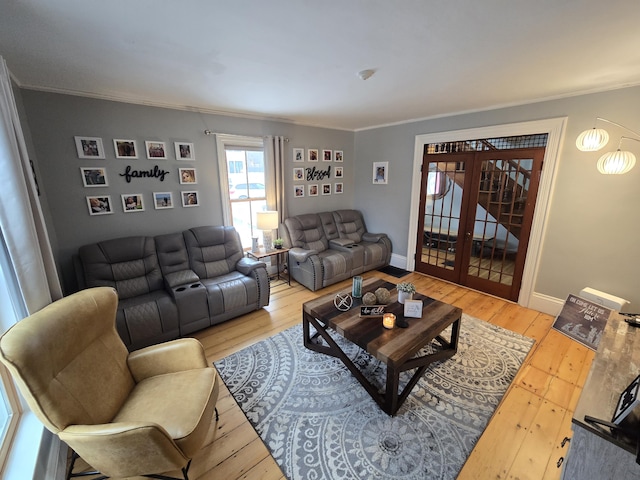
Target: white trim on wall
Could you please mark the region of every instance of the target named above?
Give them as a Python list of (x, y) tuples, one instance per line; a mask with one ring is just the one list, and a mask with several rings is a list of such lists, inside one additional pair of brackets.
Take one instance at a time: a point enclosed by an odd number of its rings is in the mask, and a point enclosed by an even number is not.
[(560, 146), (563, 139), (567, 117), (559, 117), (550, 119), (499, 125), (417, 135), (415, 140), (409, 224), (406, 269), (411, 271), (415, 269), (415, 257), (417, 250), (415, 227), (418, 222), (420, 189), (421, 185), (421, 169), (425, 144), (462, 141), (476, 139), (547, 133), (548, 137), (534, 214), (518, 303), (526, 307), (532, 306), (532, 298), (538, 271), (541, 252), (556, 174)]

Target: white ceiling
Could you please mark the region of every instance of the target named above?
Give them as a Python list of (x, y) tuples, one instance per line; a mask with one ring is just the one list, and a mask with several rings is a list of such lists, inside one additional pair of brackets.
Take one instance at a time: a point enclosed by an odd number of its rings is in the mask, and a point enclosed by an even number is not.
[[(99, 0), (0, 0), (0, 51), (19, 85), (23, 87), (149, 104), (275, 119), (302, 124), (354, 130), (410, 120), (499, 107), (640, 84), (640, 0), (365, 0)], [(357, 71), (374, 68), (377, 73), (365, 81), (358, 78)]]

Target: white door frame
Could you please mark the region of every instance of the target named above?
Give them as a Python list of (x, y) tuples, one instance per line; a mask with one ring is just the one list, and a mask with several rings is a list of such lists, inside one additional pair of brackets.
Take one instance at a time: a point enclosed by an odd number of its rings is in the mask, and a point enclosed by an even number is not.
[(412, 272), (415, 268), (417, 248), (415, 227), (418, 223), (419, 205), (421, 182), (421, 170), (425, 144), (461, 141), (547, 133), (548, 137), (531, 230), (521, 287), (517, 304), (527, 307), (529, 306), (538, 272), (540, 256), (557, 169), (559, 151), (564, 135), (567, 117), (559, 117), (550, 119), (442, 132), (417, 135), (415, 141), (414, 158), (412, 180), (406, 269)]

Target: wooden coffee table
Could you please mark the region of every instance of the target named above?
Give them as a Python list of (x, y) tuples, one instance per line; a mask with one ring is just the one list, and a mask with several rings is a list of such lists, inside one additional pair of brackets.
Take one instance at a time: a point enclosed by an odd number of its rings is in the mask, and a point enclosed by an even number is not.
[[(413, 298), (423, 302), (422, 318), (407, 318), (408, 328), (385, 329), (382, 325), (382, 317), (360, 317), (361, 299), (354, 299), (352, 308), (345, 312), (339, 311), (334, 305), (334, 299), (337, 291), (303, 304), (303, 327), (305, 347), (340, 359), (384, 411), (390, 415), (394, 415), (431, 363), (451, 357), (456, 354), (462, 313), (461, 309), (430, 298), (416, 293)], [(368, 380), (328, 333), (328, 328), (333, 330), (387, 365), (386, 389), (381, 392)], [(370, 278), (364, 281), (362, 293), (373, 292), (380, 287), (387, 288), (391, 294), (391, 303), (387, 305), (385, 311), (395, 314), (398, 320), (404, 320), (404, 306), (397, 302), (397, 292), (394, 284), (377, 278)], [(399, 376), (403, 371), (417, 369), (403, 390), (399, 393)], [(435, 353), (417, 356), (416, 353), (435, 339), (438, 344)], [(452, 324), (451, 334), (448, 340), (442, 337), (442, 331)], [(351, 287), (338, 291), (344, 294), (351, 293)], [(314, 326), (315, 332), (312, 335), (310, 326)]]

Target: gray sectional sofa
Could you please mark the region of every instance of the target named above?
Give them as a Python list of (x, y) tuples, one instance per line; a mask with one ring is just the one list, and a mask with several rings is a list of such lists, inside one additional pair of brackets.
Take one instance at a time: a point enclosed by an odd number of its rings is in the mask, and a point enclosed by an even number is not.
[(368, 233), (362, 214), (357, 210), (337, 210), (337, 211), (297, 215), (286, 219), (282, 231), (285, 246), (291, 248), (289, 252), (289, 272), (291, 277), (309, 289), (314, 291), (367, 271), (383, 267), (389, 264), (393, 246), (385, 233)]
[(203, 226), (176, 233), (154, 237), (140, 236), (112, 239), (81, 247), (74, 259), (79, 289), (108, 285), (116, 289), (119, 299), (116, 327), (129, 351), (183, 336), (265, 306), (269, 303), (270, 287), (265, 263), (244, 257), (239, 235), (233, 227), (217, 226)]

